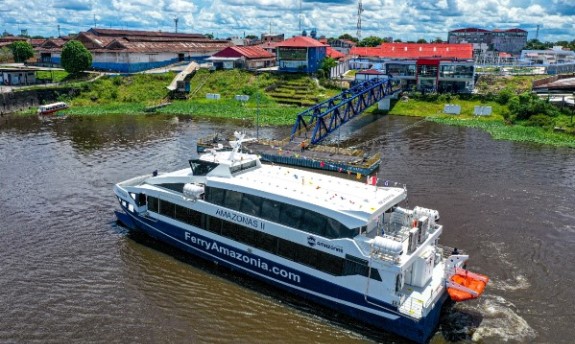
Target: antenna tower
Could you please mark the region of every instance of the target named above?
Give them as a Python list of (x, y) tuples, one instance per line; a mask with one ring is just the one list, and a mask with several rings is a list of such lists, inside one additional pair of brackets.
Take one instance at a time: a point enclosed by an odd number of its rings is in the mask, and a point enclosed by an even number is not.
[(178, 31), (178, 18), (174, 18), (175, 28), (175, 33), (179, 32)]
[(358, 5), (358, 14), (357, 29), (357, 33), (356, 33), (358, 41), (361, 41), (361, 15), (364, 10), (362, 5), (362, 1), (360, 0), (359, 0)]
[(299, 31), (301, 35), (302, 29), (302, 0), (300, 0), (299, 5)]
[(540, 25), (537, 25), (536, 34), (535, 39), (538, 40)]

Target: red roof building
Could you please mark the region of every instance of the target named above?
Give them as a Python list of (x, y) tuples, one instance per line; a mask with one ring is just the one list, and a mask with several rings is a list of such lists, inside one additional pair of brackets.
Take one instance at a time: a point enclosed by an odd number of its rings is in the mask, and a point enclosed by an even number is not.
[(472, 59), (473, 57), (473, 44), (456, 44), (434, 43), (427, 44), (413, 43), (383, 43), (379, 46), (375, 47), (352, 47), (349, 54), (360, 57), (375, 57), (385, 59), (410, 59), (431, 58)]
[(230, 46), (216, 53), (209, 58), (217, 69), (231, 69), (235, 68), (254, 69), (269, 67), (275, 65), (275, 55), (262, 48), (259, 46)]
[(295, 36), (277, 44), (276, 47), (276, 53), (278, 62), (279, 70), (286, 72), (315, 73), (320, 67), (321, 62), (326, 56), (326, 49), (328, 46), (311, 37), (305, 36)]
[(345, 56), (344, 54), (338, 51), (333, 48), (328, 46), (326, 49), (326, 55), (331, 58), (338, 60), (344, 58)]
[(327, 47), (327, 45), (322, 43), (315, 39), (307, 36), (295, 36), (277, 44), (277, 47), (288, 48), (308, 48), (323, 47)]

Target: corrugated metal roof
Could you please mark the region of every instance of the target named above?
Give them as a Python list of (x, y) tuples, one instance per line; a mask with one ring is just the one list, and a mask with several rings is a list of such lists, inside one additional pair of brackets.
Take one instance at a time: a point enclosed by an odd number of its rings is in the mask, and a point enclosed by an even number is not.
[(489, 30), (482, 29), (476, 28), (464, 28), (462, 29), (458, 29), (450, 31), (451, 32), (489, 32)]
[(204, 34), (174, 33), (170, 32), (152, 31), (128, 30), (107, 29), (99, 28), (92, 28), (88, 31), (98, 36), (116, 36), (114, 37), (123, 36), (132, 36), (155, 37), (163, 37), (167, 38), (170, 37), (191, 38), (189, 39), (198, 38), (206, 38)]
[(326, 50), (326, 55), (331, 58), (336, 59), (343, 58), (345, 55), (342, 53), (328, 46)]
[(429, 57), (438, 58), (448, 58), (471, 59), (473, 55), (473, 44), (456, 44), (434, 43), (430, 44), (408, 43), (383, 43), (377, 47), (353, 47), (350, 51), (350, 55), (370, 57), (414, 59)]
[(230, 46), (220, 51), (213, 55), (215, 57), (239, 57), (243, 56), (249, 59), (266, 58), (274, 58), (275, 56), (264, 49), (258, 46)]
[(277, 44), (277, 47), (324, 47), (328, 45), (326, 45), (310, 37), (306, 36), (295, 36)]
[(228, 43), (217, 42), (213, 43), (201, 42), (197, 43), (193, 42), (130, 42), (118, 40), (117, 44), (110, 44), (110, 45), (100, 49), (91, 49), (91, 51), (98, 52), (112, 52), (116, 51), (127, 52), (152, 53), (171, 52), (181, 53), (184, 52), (195, 52), (212, 53), (224, 48), (231, 43), (227, 42)]

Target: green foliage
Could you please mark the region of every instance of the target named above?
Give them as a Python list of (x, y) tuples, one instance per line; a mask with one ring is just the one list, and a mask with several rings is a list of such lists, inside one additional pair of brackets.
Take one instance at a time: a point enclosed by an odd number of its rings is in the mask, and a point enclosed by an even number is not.
[(375, 47), (380, 45), (383, 41), (383, 39), (379, 37), (373, 36), (368, 36), (360, 41), (357, 45), (359, 47)]
[(34, 56), (34, 51), (32, 46), (29, 42), (21, 41), (17, 41), (13, 43), (10, 46), (15, 62), (24, 62), (30, 58)]
[(36, 74), (36, 78), (39, 79), (50, 80), (53, 82), (61, 82), (65, 80), (69, 77), (69, 73), (65, 71), (59, 70), (53, 70), (51, 71), (37, 71)]
[(72, 74), (76, 74), (90, 68), (92, 61), (92, 55), (79, 41), (71, 40), (64, 44), (61, 55), (61, 63), (63, 67), (68, 73)]
[(550, 117), (554, 117), (560, 114), (557, 108), (545, 100), (540, 99), (537, 95), (529, 92), (525, 92), (516, 97), (511, 98), (508, 105), (509, 110), (512, 116), (517, 120), (528, 120), (531, 116), (538, 115), (544, 115)]
[(553, 126), (554, 122), (553, 119), (548, 116), (541, 114), (537, 114), (531, 116), (526, 123), (526, 125), (530, 126), (539, 127), (549, 128)]
[(514, 96), (514, 93), (512, 89), (508, 87), (506, 87), (497, 95), (497, 99), (496, 99), (498, 103), (504, 105), (508, 103), (510, 99)]
[[(329, 77), (331, 68), (337, 66), (337, 61), (334, 59), (330, 57), (325, 57), (321, 62), (320, 67), (320, 71), (324, 72), (323, 73), (323, 78)], [(321, 75), (320, 78), (322, 78)]]
[(349, 34), (346, 33), (341, 35), (337, 38), (339, 39), (343, 39), (350, 40), (356, 42), (358, 42), (358, 39), (357, 38), (352, 36)]
[(5, 63), (10, 61), (13, 59), (13, 55), (11, 50), (7, 47), (3, 47), (1, 48), (0, 49), (0, 63)]

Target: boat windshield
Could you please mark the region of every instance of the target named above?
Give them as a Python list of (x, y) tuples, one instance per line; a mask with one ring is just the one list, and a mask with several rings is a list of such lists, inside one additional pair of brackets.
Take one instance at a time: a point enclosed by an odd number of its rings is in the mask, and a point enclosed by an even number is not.
[(206, 175), (211, 171), (216, 168), (219, 164), (218, 163), (197, 159), (192, 159), (194, 160), (189, 160), (189, 163), (193, 173), (193, 175), (198, 176), (202, 176)]

